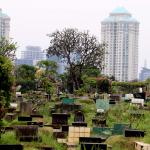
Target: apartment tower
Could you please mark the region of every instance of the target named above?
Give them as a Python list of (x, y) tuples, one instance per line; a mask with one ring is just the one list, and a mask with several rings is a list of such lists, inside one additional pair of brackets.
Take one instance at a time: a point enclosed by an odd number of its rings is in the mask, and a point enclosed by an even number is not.
[(107, 44), (106, 52), (105, 56), (103, 74), (107, 75), (108, 76), (114, 76), (116, 80), (121, 81), (130, 81), (134, 80), (138, 78), (138, 47), (139, 27), (139, 22), (135, 19), (132, 16), (126, 9), (122, 7), (118, 7), (113, 11), (110, 14), (108, 18), (104, 19), (101, 23), (101, 41)]

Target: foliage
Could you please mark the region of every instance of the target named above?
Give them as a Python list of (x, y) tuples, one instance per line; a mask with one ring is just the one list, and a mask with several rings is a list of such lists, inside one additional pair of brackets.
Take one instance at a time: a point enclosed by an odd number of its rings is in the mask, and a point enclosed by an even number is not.
[(57, 67), (58, 67), (56, 62), (47, 60), (43, 60), (39, 62), (38, 61), (37, 67), (38, 65), (39, 69), (37, 73), (41, 70), (42, 74), (41, 72), (41, 75), (37, 76), (39, 77), (37, 78), (40, 85), (38, 85), (45, 89), (48, 94), (53, 94), (55, 91), (56, 84), (54, 83), (56, 83)]
[(145, 87), (146, 86), (146, 82), (119, 82), (113, 81), (112, 83), (112, 87), (118, 87), (119, 88), (118, 91), (125, 93), (134, 93), (137, 89), (141, 87)]
[(10, 60), (6, 57), (0, 55), (0, 98), (3, 98), (5, 105), (8, 106), (10, 101), (12, 88), (14, 82), (14, 78), (12, 73), (13, 67), (13, 66)]
[(24, 92), (31, 90), (35, 90), (36, 88), (36, 82), (35, 78), (36, 68), (34, 66), (24, 65), (26, 64), (22, 65), (21, 65), (17, 67), (15, 71), (16, 79), (16, 85), (21, 85), (21, 91)]
[(47, 51), (48, 55), (54, 55), (58, 57), (64, 62), (67, 64), (68, 70), (68, 83), (70, 87), (70, 91), (70, 92), (74, 92), (72, 91), (75, 87), (76, 90), (80, 88), (83, 83), (82, 78), (81, 80), (82, 73), (87, 66), (90, 67), (96, 66), (100, 69), (104, 68), (103, 67), (102, 63), (104, 58), (105, 48), (105, 44), (101, 44), (97, 41), (96, 37), (92, 36), (87, 32), (80, 32), (76, 29), (65, 29), (62, 31), (57, 31), (49, 35), (50, 39), (50, 45)]
[(0, 41), (0, 55), (3, 56), (4, 56), (12, 60), (14, 60), (15, 56), (16, 48), (17, 50), (16, 44), (17, 43), (15, 43), (10, 40), (4, 39), (6, 38), (1, 38)]

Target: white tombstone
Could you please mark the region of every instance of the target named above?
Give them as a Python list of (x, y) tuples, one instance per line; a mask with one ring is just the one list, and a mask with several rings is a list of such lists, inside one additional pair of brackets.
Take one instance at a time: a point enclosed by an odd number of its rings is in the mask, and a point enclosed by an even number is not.
[(131, 101), (132, 104), (141, 104), (139, 105), (144, 106), (144, 99), (132, 98)]

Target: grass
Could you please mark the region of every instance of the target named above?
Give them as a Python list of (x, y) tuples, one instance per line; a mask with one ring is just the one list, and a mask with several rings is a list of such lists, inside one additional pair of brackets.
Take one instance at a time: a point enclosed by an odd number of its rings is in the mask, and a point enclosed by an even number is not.
[[(150, 119), (150, 112), (147, 110), (143, 110), (144, 116), (143, 118), (131, 118), (129, 112), (129, 110), (138, 110), (137, 107), (134, 107), (127, 103), (121, 102), (110, 108), (109, 112), (108, 110), (107, 123), (108, 127), (113, 127), (114, 123), (132, 123), (132, 128), (135, 128), (146, 131), (146, 134), (144, 138), (127, 138), (122, 135), (114, 135), (108, 138), (106, 142), (107, 144), (112, 145), (113, 149), (114, 150), (134, 150), (134, 141), (142, 141), (148, 143), (150, 143), (150, 125), (149, 127)], [(58, 144), (56, 140), (52, 135), (52, 131), (47, 128), (40, 128), (39, 131), (39, 136), (42, 138), (42, 142), (21, 142), (21, 144), (23, 144), (25, 148), (23, 149), (28, 150), (37, 150), (36, 146), (41, 146), (45, 145), (55, 147), (56, 150), (65, 150), (66, 148), (62, 144)], [(83, 105), (83, 111), (85, 115), (85, 120), (88, 124), (88, 126), (92, 128), (92, 118), (95, 116), (96, 112), (96, 106), (93, 100), (90, 99), (86, 100), (77, 99), (76, 102)], [(50, 108), (54, 106), (55, 105), (55, 101), (54, 100), (52, 101), (47, 103), (39, 108), (39, 113), (43, 115), (44, 115), (44, 123), (51, 124)], [(0, 140), (0, 144), (16, 144), (20, 143), (16, 138), (14, 132), (7, 132), (4, 134), (2, 134), (2, 138)], [(15, 120), (11, 122), (3, 121), (3, 125), (6, 126), (17, 125), (21, 123), (16, 120)], [(72, 113), (69, 121), (70, 126), (73, 121), (74, 117)], [(81, 146), (78, 146), (77, 150), (79, 150)]]

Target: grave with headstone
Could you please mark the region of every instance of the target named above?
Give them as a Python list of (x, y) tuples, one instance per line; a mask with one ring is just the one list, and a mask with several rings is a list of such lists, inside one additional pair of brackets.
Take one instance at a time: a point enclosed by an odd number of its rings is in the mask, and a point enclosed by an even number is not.
[(55, 128), (59, 128), (63, 125), (67, 125), (68, 124), (68, 120), (70, 116), (70, 114), (64, 113), (53, 113), (52, 116), (52, 127)]
[(92, 119), (92, 123), (94, 127), (106, 127), (106, 113), (104, 112), (97, 112), (94, 118)]
[(28, 102), (20, 102), (20, 113), (23, 115), (31, 115), (32, 113), (32, 103)]
[(71, 124), (74, 126), (87, 126), (87, 122), (86, 124), (84, 114), (82, 111), (76, 111), (74, 117), (74, 122)]
[(31, 126), (33, 125), (29, 126), (21, 125), (23, 126), (17, 126), (15, 127), (16, 133), (17, 140), (18, 139), (21, 141), (28, 141), (26, 142), (35, 141), (39, 141), (40, 139), (38, 135), (38, 126)]
[(110, 110), (109, 109), (109, 100), (99, 99), (97, 99), (96, 102), (96, 109), (98, 109), (101, 110), (99, 109), (106, 111)]
[(125, 134), (124, 132), (125, 136), (126, 137), (144, 137), (145, 133), (144, 131), (132, 129), (125, 129)]

